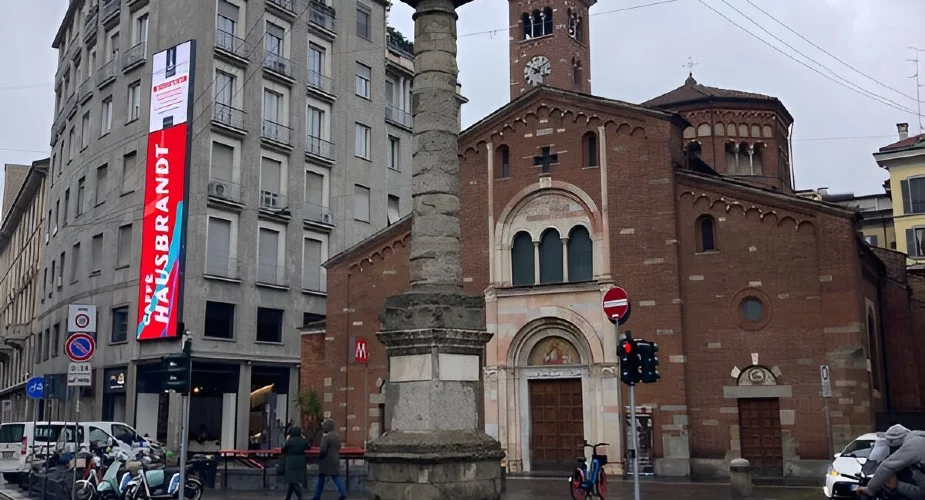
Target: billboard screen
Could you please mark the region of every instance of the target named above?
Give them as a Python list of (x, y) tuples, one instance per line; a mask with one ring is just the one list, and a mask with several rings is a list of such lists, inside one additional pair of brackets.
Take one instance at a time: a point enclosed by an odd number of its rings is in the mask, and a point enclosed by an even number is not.
[(149, 130), (145, 174), (139, 273), (138, 312), (136, 337), (139, 341), (176, 338), (181, 311), (186, 223), (187, 178), (189, 138), (187, 117), (189, 113), (194, 46), (192, 40), (154, 54), (150, 101)]

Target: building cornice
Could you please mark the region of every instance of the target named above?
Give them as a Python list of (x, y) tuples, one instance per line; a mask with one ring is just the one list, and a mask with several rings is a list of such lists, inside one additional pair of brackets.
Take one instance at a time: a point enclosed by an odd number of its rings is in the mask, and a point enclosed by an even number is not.
[(48, 173), (49, 158), (33, 162), (19, 191), (7, 214), (3, 214), (3, 220), (0, 226), (0, 252), (4, 251), (11, 238), (13, 233), (18, 226), (24, 213), (28, 210), (29, 206), (42, 184), (42, 181)]

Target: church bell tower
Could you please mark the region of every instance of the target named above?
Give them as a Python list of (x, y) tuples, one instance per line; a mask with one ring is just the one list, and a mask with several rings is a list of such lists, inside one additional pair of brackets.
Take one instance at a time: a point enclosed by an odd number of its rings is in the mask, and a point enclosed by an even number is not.
[(590, 94), (590, 61), (589, 10), (598, 0), (509, 0), (510, 50), (510, 80), (512, 100), (540, 84), (567, 90)]

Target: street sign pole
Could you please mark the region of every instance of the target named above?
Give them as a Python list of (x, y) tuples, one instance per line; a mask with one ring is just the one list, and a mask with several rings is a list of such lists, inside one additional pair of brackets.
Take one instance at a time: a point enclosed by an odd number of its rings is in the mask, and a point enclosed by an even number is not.
[(78, 454), (80, 450), (79, 425), (80, 399), (81, 387), (75, 387), (75, 411), (74, 440), (75, 448), (73, 459), (74, 463), (73, 474), (73, 484), (76, 484), (77, 478), (77, 474)]
[[(616, 286), (605, 292), (602, 302), (602, 308), (606, 316), (615, 325), (616, 340), (618, 346), (621, 341), (620, 326), (628, 320), (631, 312), (631, 303), (627, 293), (623, 288)], [(633, 470), (634, 500), (640, 500), (640, 490), (638, 464), (638, 442), (635, 397), (635, 384), (630, 384), (629, 390), (630, 406), (631, 447), (628, 451)], [(633, 352), (633, 356), (638, 356), (637, 352)]]
[[(185, 498), (186, 476), (186, 469), (189, 433), (188, 429), (189, 423), (190, 397), (192, 381), (191, 375), (192, 361), (190, 358), (187, 369), (187, 380), (189, 386), (186, 393), (182, 395), (182, 408), (181, 423), (179, 471), (179, 498)], [(183, 339), (181, 344), (191, 357), (191, 345), (192, 343), (191, 336), (187, 332), (183, 331)], [(190, 347), (187, 350), (187, 342)]]
[(828, 365), (820, 365), (820, 378), (821, 380), (824, 415), (826, 423), (827, 435), (827, 443), (830, 455), (834, 453), (833, 437), (829, 400), (831, 396), (831, 383), (830, 370)]
[(629, 387), (631, 422), (632, 446), (631, 454), (632, 458), (634, 491), (634, 500), (640, 500), (640, 489), (638, 463), (638, 440), (636, 415), (635, 392), (635, 383)]

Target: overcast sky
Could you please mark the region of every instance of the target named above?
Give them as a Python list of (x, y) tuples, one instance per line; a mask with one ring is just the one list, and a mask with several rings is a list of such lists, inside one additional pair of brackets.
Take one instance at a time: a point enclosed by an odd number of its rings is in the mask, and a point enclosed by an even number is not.
[[(758, 92), (779, 97), (794, 117), (794, 162), (797, 188), (829, 187), (832, 192), (882, 193), (881, 183), (887, 176), (874, 162), (870, 153), (897, 139), (895, 123), (909, 122), (912, 133), (919, 131), (915, 97), (914, 64), (906, 60), (915, 56), (909, 45), (925, 49), (925, 0), (749, 0), (663, 0), (661, 5), (644, 6), (660, 0), (601, 0), (591, 9), (592, 85), (595, 95), (639, 103), (683, 84), (688, 58), (693, 57), (695, 78), (704, 85)], [(48, 154), (49, 131), (53, 118), (53, 82), (57, 56), (50, 46), (66, 7), (66, 0), (0, 0), (0, 45), (6, 49), (0, 53), (0, 107), (6, 119), (0, 122), (0, 163), (26, 163)], [(460, 77), (468, 103), (462, 110), (465, 127), (509, 101), (508, 66), (507, 0), (476, 0), (460, 9), (459, 35)], [(730, 20), (831, 78), (895, 102), (885, 105), (839, 85), (784, 55), (732, 24)], [(411, 9), (401, 3), (392, 9), (390, 23), (412, 38)], [(860, 71), (854, 71), (808, 43), (795, 32)], [(925, 85), (925, 52), (919, 52), (922, 80)], [(781, 21), (781, 25), (755, 6)], [(724, 19), (709, 6), (730, 18)], [(773, 35), (794, 47), (788, 48)], [(796, 50), (816, 61), (804, 59)]]

